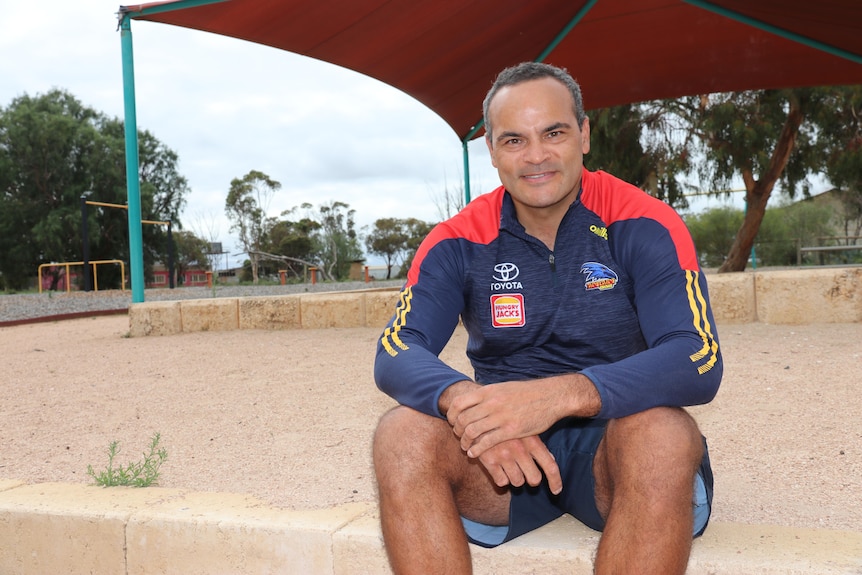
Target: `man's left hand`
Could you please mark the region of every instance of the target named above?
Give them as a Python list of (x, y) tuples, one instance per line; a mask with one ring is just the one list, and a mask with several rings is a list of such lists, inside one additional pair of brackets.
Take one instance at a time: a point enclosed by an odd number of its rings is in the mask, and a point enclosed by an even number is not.
[(599, 411), (601, 404), (598, 393), (590, 380), (583, 375), (566, 375), (528, 381), (517, 381), (486, 385), (459, 396), (454, 400), (447, 411), (447, 418), (455, 433), (461, 439), (461, 446), (470, 457), (477, 458), (486, 450), (506, 440), (538, 435), (566, 416), (592, 416)]

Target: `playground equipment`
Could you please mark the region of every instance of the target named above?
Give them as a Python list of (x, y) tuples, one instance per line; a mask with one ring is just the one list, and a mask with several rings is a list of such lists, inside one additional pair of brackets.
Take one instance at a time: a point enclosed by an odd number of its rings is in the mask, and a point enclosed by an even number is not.
[[(84, 275), (84, 291), (88, 292), (91, 291), (91, 276), (88, 271), (89, 265), (89, 246), (87, 208), (88, 205), (104, 207), (124, 209), (128, 211), (129, 207), (125, 205), (86, 200), (91, 192), (87, 192), (80, 196), (81, 206), (82, 228), (82, 235)], [(174, 244), (172, 234), (172, 221), (165, 221), (141, 220), (141, 224), (159, 225), (163, 225), (167, 226), (168, 245), (168, 258), (167, 267), (169, 282), (169, 288), (173, 289), (175, 286), (174, 269)], [(93, 268), (93, 280), (97, 281), (95, 278), (95, 265)], [(125, 278), (123, 278), (123, 289), (125, 289)], [(40, 293), (41, 291), (41, 276), (40, 278)], [(67, 291), (69, 286), (67, 280)], [(139, 273), (143, 273), (142, 268)]]
[(90, 276), (86, 271), (89, 266), (92, 265), (93, 271), (92, 276), (94, 280), (95, 287), (95, 291), (98, 291), (98, 284), (96, 271), (97, 265), (111, 263), (120, 265), (121, 273), (121, 289), (125, 291), (126, 282), (125, 275), (125, 263), (121, 260), (112, 259), (114, 260), (103, 260), (74, 262), (52, 263), (41, 264), (38, 269), (38, 279), (39, 293), (41, 294), (43, 290), (42, 275), (43, 268), (57, 267), (61, 267), (65, 268), (65, 284), (67, 293), (71, 292), (71, 281), (72, 277), (70, 271), (70, 266), (83, 266), (85, 279)]

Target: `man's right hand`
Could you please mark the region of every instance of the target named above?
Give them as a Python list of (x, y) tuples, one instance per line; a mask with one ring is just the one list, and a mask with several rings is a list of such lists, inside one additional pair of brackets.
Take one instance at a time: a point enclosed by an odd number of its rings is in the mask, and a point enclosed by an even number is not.
[[(508, 485), (518, 487), (526, 483), (532, 486), (538, 485), (542, 479), (542, 470), (546, 476), (552, 493), (559, 494), (562, 490), (562, 482), (559, 469), (554, 457), (539, 437), (533, 436), (505, 440), (483, 451), (478, 457), (481, 464), (485, 467), (495, 484), (501, 487)], [(462, 381), (452, 385), (444, 391), (440, 398), (438, 406), (442, 414), (446, 414), (452, 401), (458, 396), (483, 387), (473, 381)]]
[(523, 438), (508, 440), (498, 444), (483, 452), (478, 458), (497, 486), (502, 487), (509, 485), (518, 487), (526, 483), (532, 486), (538, 486), (542, 479), (542, 470), (547, 478), (551, 492), (558, 495), (562, 490), (562, 483), (559, 468), (554, 457), (537, 435)]

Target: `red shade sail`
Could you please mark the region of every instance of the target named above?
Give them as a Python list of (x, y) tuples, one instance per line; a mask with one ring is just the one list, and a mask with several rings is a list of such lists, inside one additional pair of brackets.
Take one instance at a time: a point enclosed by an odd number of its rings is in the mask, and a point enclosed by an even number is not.
[(582, 84), (588, 109), (659, 98), (748, 89), (862, 83), (862, 1), (849, 0), (568, 0), (181, 0), (123, 7), (120, 12), (136, 19), (171, 24), (238, 38), (286, 50), (346, 67), (401, 89), (436, 111), (464, 140), (481, 119), (481, 103), (496, 74), (503, 68), (523, 61), (540, 59), (567, 68)]

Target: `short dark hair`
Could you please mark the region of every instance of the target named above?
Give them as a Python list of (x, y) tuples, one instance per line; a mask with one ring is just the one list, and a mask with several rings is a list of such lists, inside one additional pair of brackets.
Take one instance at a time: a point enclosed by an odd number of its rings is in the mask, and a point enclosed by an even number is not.
[(583, 99), (580, 87), (566, 69), (539, 62), (526, 62), (507, 68), (500, 72), (485, 98), (483, 104), (483, 119), (486, 132), (491, 138), (492, 127), (489, 121), (489, 109), (492, 100), (502, 88), (515, 85), (532, 80), (551, 78), (561, 82), (569, 91), (573, 100), (574, 111), (579, 127), (582, 127), (587, 117), (583, 105)]

